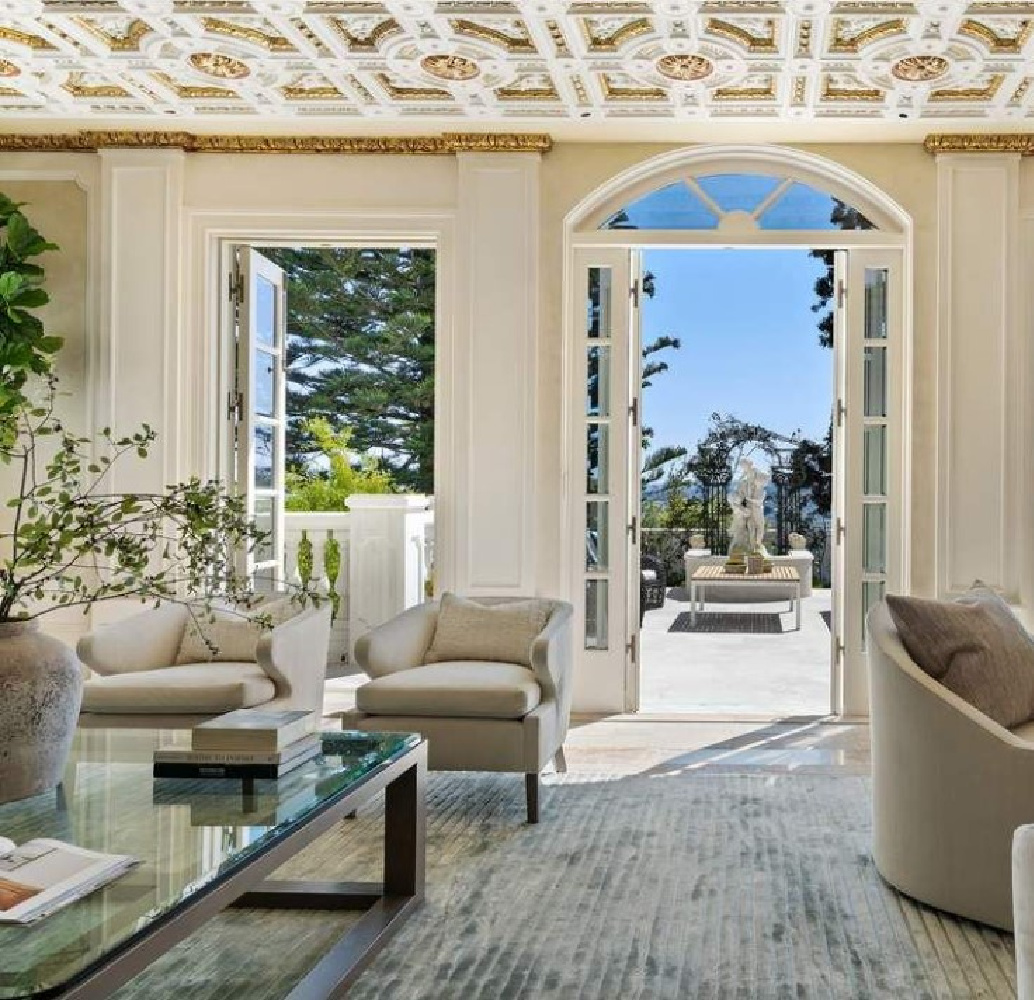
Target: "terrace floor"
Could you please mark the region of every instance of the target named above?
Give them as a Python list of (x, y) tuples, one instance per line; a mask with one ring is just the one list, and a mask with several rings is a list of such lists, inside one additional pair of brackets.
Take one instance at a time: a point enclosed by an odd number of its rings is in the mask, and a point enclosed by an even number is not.
[(641, 713), (671, 713), (766, 718), (828, 714), (830, 709), (830, 633), (826, 622), (831, 608), (830, 590), (817, 590), (802, 602), (802, 624), (799, 632), (794, 629), (794, 616), (786, 602), (742, 603), (707, 602), (706, 611), (716, 631), (680, 631), (688, 622), (690, 606), (688, 593), (681, 588), (670, 588), (663, 608), (646, 612), (641, 633)]

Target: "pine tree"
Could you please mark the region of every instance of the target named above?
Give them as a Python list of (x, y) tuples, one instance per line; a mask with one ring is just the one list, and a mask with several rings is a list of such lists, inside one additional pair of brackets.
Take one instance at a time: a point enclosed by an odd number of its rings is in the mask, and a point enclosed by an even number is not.
[(350, 429), (350, 447), (358, 454), (376, 456), (397, 486), (426, 494), (434, 491), (435, 254), (432, 250), (399, 248), (268, 248), (260, 251), (287, 272), (288, 306), (287, 466), (300, 472), (319, 449), (304, 423), (313, 418), (323, 417), (335, 431)]

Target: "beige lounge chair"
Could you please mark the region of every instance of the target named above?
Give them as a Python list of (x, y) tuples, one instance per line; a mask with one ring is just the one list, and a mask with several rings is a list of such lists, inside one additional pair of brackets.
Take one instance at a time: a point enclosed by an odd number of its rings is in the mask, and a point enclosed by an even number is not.
[(881, 876), (904, 893), (939, 909), (1005, 929), (1012, 930), (1011, 848), (1014, 831), (1022, 824), (1034, 822), (1034, 722), (1007, 731), (933, 679), (914, 663), (902, 644), (884, 602), (874, 606), (868, 618), (874, 825), (874, 858)]
[[(345, 726), (373, 731), (419, 731), (429, 742), (429, 765), (432, 769), (519, 772), (525, 773), (528, 822), (538, 822), (539, 773), (553, 759), (561, 771), (564, 767), (562, 745), (568, 729), (572, 692), (571, 604), (553, 600), (549, 619), (531, 647), (531, 669), (519, 664), (482, 661), (424, 663), (425, 656), (435, 634), (438, 611), (437, 601), (414, 607), (361, 637), (355, 645), (355, 660), (373, 679), (357, 690), (357, 712), (342, 719)], [(478, 597), (479, 603), (494, 604), (511, 599)]]
[(77, 649), (80, 660), (94, 673), (85, 683), (80, 725), (86, 727), (188, 728), (200, 721), (240, 708), (263, 706), (322, 711), (331, 611), (329, 602), (306, 609), (259, 636), (255, 662), (204, 662), (174, 665), (188, 617), (188, 609), (176, 604), (165, 604), (104, 627), (80, 639)]

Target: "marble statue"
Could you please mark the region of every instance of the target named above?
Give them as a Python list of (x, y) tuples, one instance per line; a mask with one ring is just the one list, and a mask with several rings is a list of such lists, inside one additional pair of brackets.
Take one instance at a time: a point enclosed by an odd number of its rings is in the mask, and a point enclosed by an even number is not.
[(745, 458), (738, 463), (738, 474), (730, 490), (729, 499), (732, 510), (732, 521), (730, 541), (730, 554), (735, 552), (750, 554), (762, 551), (765, 529), (764, 504), (765, 490), (770, 478), (769, 473), (755, 466), (751, 459)]

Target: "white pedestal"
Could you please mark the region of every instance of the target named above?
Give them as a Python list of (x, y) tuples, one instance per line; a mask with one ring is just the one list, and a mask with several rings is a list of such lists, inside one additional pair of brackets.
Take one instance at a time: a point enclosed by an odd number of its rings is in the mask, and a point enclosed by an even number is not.
[(429, 510), (430, 498), (420, 495), (389, 495), (361, 494), (348, 497), (350, 516), (349, 601), (349, 641), (352, 648), (359, 637), (408, 608), (425, 601), (424, 582), (427, 575), (424, 548), (427, 526), (433, 516)]

